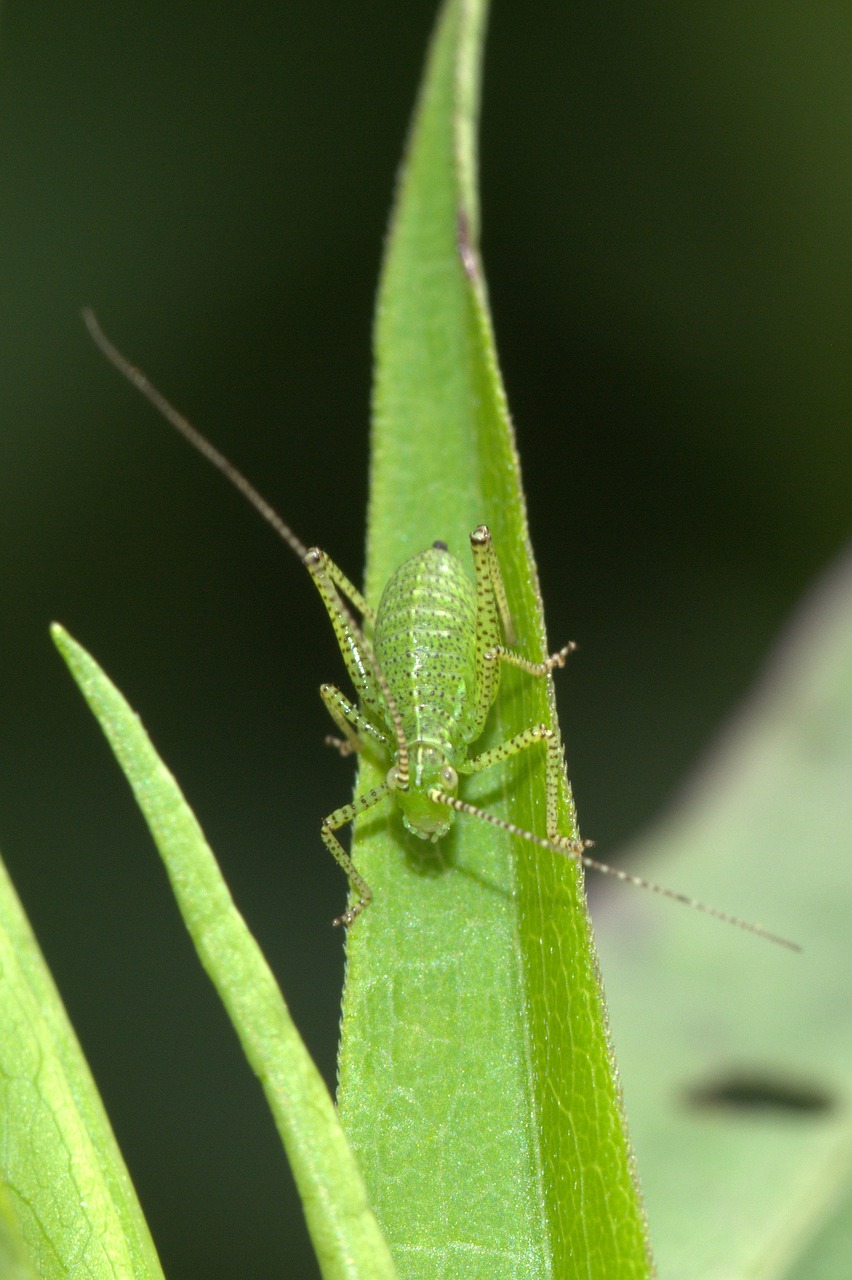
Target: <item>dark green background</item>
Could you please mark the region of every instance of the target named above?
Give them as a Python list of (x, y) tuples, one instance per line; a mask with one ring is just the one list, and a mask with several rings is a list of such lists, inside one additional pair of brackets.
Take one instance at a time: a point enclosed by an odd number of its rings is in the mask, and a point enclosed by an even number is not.
[[(0, 620), (0, 842), (99, 1082), (170, 1278), (314, 1274), (282, 1157), (259, 1093), (184, 935), (158, 862), (117, 770), (46, 636), (54, 617), (90, 648), (136, 706), (196, 809), (325, 1074), (333, 1079), (343, 939), (330, 926), (346, 888), (318, 839), (319, 817), (348, 796), (351, 770), (326, 750), (318, 683), (343, 676), (325, 617), (302, 569), (233, 493), (165, 429), (90, 347), (76, 313), (92, 304), (110, 334), (255, 481), (306, 541), (321, 543), (357, 580), (362, 564), (372, 302), (392, 186), (433, 14), (432, 5), (21, 4), (4, 4), (0, 34), (0, 396)], [(605, 856), (659, 812), (716, 726), (746, 689), (795, 602), (848, 537), (850, 476), (850, 147), (847, 5), (669, 4), (652, 9), (587, 3), (495, 6), (488, 50), (482, 151), (484, 251), (502, 361), (518, 431), (552, 640), (582, 645), (558, 684), (583, 828)]]

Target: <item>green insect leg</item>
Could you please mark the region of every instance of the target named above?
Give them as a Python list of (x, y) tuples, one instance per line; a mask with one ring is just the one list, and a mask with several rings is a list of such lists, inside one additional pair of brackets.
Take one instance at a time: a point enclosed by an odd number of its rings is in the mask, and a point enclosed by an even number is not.
[(573, 641), (569, 643), (540, 663), (535, 663), (527, 659), (522, 655), (499, 644), (488, 650), (483, 656), (486, 663), (494, 663), (498, 660), (514, 666), (535, 677), (541, 677), (548, 674), (556, 668), (564, 667), (567, 656), (577, 648)]
[(362, 616), (367, 627), (371, 629), (375, 622), (375, 615), (359, 592), (326, 553), (313, 547), (304, 558), (304, 563), (316, 586), (331, 621), (342, 656), (361, 703), (369, 707), (376, 707), (379, 702), (375, 660), (366, 637), (345, 603), (347, 599)]
[(320, 694), (325, 706), (335, 723), (344, 735), (343, 740), (329, 735), (325, 740), (327, 744), (335, 747), (343, 757), (360, 751), (365, 741), (369, 741), (388, 752), (389, 748), (388, 738), (334, 685), (326, 683), (321, 686)]
[(477, 588), (478, 605), (482, 604), (483, 620), (492, 620), (491, 633), (494, 641), (499, 640), (502, 627), (502, 634), (510, 644), (514, 644), (514, 629), (499, 562), (488, 526), (480, 525), (471, 533), (470, 538)]
[[(540, 677), (563, 665), (567, 656), (575, 647), (572, 642), (540, 663), (532, 662), (509, 646), (514, 645), (514, 630), (498, 559), (488, 527), (482, 524), (470, 534), (476, 584), (477, 612), (476, 633), (477, 686), (476, 695), (477, 727), (480, 731), (498, 690), (500, 673), (499, 662), (506, 662), (521, 669), (531, 676)], [(507, 646), (500, 642), (505, 637)]]
[(500, 678), (500, 662), (506, 662), (535, 677), (545, 676), (555, 668), (563, 666), (567, 656), (575, 647), (572, 642), (540, 663), (532, 662), (500, 642), (503, 636), (510, 646), (514, 641), (514, 632), (498, 558), (487, 526), (481, 525), (470, 534), (476, 584), (477, 609), (476, 630), (476, 650), (477, 684), (475, 696), (475, 712), (471, 741), (475, 739), (483, 729), (488, 712), (496, 697)]
[(496, 697), (499, 685), (500, 673), (499, 663), (486, 661), (486, 654), (498, 648), (504, 636), (511, 644), (514, 639), (514, 631), (499, 564), (488, 527), (480, 524), (470, 535), (476, 590), (476, 684), (474, 717), (471, 729), (471, 740), (475, 740), (483, 729), (488, 712)]
[(321, 828), (321, 836), (326, 847), (347, 875), (351, 889), (357, 896), (356, 903), (332, 923), (336, 925), (343, 924), (348, 926), (372, 901), (373, 894), (368, 884), (360, 874), (334, 833), (359, 815), (377, 804), (391, 792), (387, 782), (382, 782), (379, 786), (359, 796), (352, 802), (339, 807), (324, 819)]
[[(458, 772), (465, 774), (479, 773), (529, 748), (544, 743), (546, 750), (546, 817), (547, 839), (553, 845), (569, 853), (577, 853), (585, 847), (583, 843), (566, 836), (559, 831), (558, 820), (558, 804), (560, 781), (563, 770), (563, 763), (561, 743), (556, 733), (546, 725), (540, 724), (526, 729), (500, 744), (485, 751), (458, 766)], [(527, 837), (527, 833), (511, 824), (505, 824), (501, 821), (499, 825), (512, 832)]]

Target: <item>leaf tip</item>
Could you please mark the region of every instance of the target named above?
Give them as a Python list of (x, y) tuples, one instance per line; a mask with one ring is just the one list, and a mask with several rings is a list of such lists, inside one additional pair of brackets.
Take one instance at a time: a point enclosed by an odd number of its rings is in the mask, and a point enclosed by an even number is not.
[(49, 634), (54, 644), (62, 656), (67, 660), (73, 643), (71, 637), (65, 628), (59, 622), (52, 622), (49, 627)]
[(76, 678), (80, 665), (88, 656), (65, 628), (60, 623), (54, 622), (49, 625), (50, 636), (60, 655), (63, 659), (71, 672)]

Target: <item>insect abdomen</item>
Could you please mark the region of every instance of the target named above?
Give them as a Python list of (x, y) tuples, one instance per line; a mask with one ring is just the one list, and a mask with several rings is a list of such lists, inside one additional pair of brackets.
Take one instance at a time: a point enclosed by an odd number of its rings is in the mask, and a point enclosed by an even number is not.
[(469, 718), (475, 696), (476, 595), (460, 561), (442, 546), (434, 546), (405, 562), (388, 581), (379, 604), (373, 640), (376, 656), (398, 708), (407, 741), (424, 741), (442, 745), (452, 753), (470, 743)]

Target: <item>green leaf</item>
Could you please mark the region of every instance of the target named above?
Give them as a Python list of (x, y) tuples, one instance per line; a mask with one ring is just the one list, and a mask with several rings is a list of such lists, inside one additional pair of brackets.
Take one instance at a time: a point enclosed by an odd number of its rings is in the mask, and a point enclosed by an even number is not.
[(21, 1225), (5, 1187), (0, 1184), (0, 1275), (6, 1280), (38, 1280), (37, 1274), (31, 1264), (28, 1252), (22, 1236)]
[(4, 867), (0, 864), (0, 1109), (2, 1116), (0, 1220), (0, 1273), (5, 1277), (89, 1280), (160, 1280), (162, 1274), (156, 1252), (99, 1096), (59, 996)]
[(235, 906), (201, 830), (172, 775), (160, 761), (136, 715), (94, 661), (61, 627), (53, 626), (54, 640), (103, 730), (133, 790), (163, 860), (178, 904), (201, 961), (231, 1018), (249, 1062), (261, 1082), (297, 1183), (323, 1275), (328, 1280), (392, 1280), (396, 1273), (368, 1203), (363, 1182), (325, 1086), (293, 1024), (280, 991), (259, 948)]
[(833, 1280), (847, 1273), (852, 1252), (852, 1186), (847, 1186), (844, 1200), (837, 1211), (808, 1244), (806, 1250), (797, 1260), (791, 1272), (785, 1274), (786, 1280)]
[[(20, 1228), (20, 1223), (12, 1205), (12, 1199), (6, 1191), (5, 1185), (0, 1185), (0, 1275), (6, 1280), (38, 1280), (35, 1268), (29, 1260), (29, 1253)], [(5, 1105), (2, 1113), (6, 1115)]]
[[(375, 901), (349, 932), (338, 1104), (401, 1273), (419, 1277), (647, 1276), (650, 1266), (578, 868), (572, 860), (541, 851), (463, 816), (436, 850), (406, 835), (391, 804), (358, 823), (354, 857), (375, 892)], [(490, 526), (504, 573), (520, 650), (535, 659), (547, 651), (536, 573), (529, 545), (517, 455), (497, 366), (479, 255), (474, 149), (485, 4), (454, 1), (445, 4), (431, 50), (393, 217), (378, 303), (367, 596), (373, 603), (398, 564), (440, 539), (467, 559), (469, 532), (483, 520)], [(465, 781), (464, 797), (540, 835), (545, 831), (544, 761), (529, 755)], [(488, 746), (533, 723), (555, 723), (551, 683), (509, 672), (480, 745)], [(373, 786), (388, 765), (364, 761), (359, 787)], [(577, 830), (567, 782), (562, 797), (562, 830)]]
[[(624, 1088), (661, 1273), (685, 1280), (769, 1280), (849, 1274), (852, 1170), (852, 1022), (850, 1018), (850, 923), (852, 912), (852, 563), (849, 559), (810, 600), (754, 695), (669, 818), (630, 851), (630, 861), (644, 874), (768, 926), (801, 943), (804, 953), (795, 956), (707, 919), (641, 897), (605, 894), (602, 907), (601, 952)], [(841, 1254), (846, 1240), (844, 1263), (831, 1269), (826, 1260)]]

